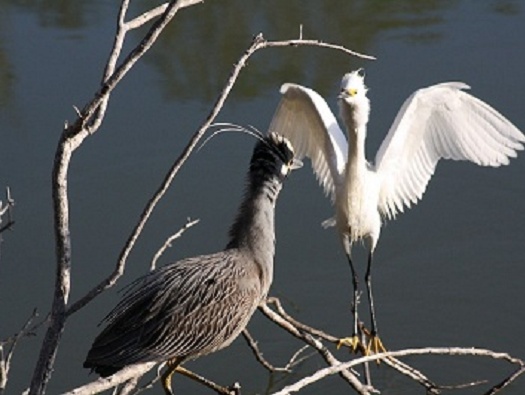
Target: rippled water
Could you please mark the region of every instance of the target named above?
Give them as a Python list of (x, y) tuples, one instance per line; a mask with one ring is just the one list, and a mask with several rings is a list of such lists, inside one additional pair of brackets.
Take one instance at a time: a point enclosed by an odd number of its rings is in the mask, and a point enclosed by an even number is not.
[[(324, 95), (335, 110), (336, 92), (343, 72), (365, 66), (372, 105), (367, 157), (372, 158), (403, 100), (415, 89), (441, 81), (458, 80), (471, 84), (473, 94), (489, 102), (524, 131), (525, 71), (525, 29), (522, 1), (453, 1), (433, 2), (329, 1), (248, 2), (233, 1), (208, 3), (183, 11), (151, 52), (125, 79), (113, 95), (103, 128), (85, 143), (73, 160), (70, 179), (73, 262), (71, 300), (75, 301), (111, 271), (120, 251), (147, 200), (195, 130), (204, 120), (235, 62), (258, 31), (270, 39), (296, 38), (301, 23), (305, 37), (343, 44), (352, 49), (376, 56), (376, 61), (364, 61), (324, 49), (287, 48), (263, 51), (251, 59), (219, 118), (265, 129), (279, 99), (278, 86), (287, 81), (309, 85)], [(375, 259), (374, 280), (379, 326), (388, 349), (424, 346), (474, 346), (504, 351), (525, 359), (524, 318), (525, 159), (523, 155), (503, 169), (481, 169), (469, 164), (441, 163), (421, 203), (384, 227)], [(53, 289), (54, 257), (50, 180), (54, 150), (64, 121), (74, 119), (73, 105), (81, 107), (95, 91), (112, 41), (117, 6), (106, 2), (27, 2), (7, 0), (0, 2), (0, 186), (9, 185), (16, 200), (15, 228), (2, 236), (0, 264), (0, 339), (15, 333), (36, 306), (42, 315), (49, 310)], [(278, 202), (276, 270), (272, 294), (281, 297), (295, 317), (339, 336), (350, 334), (351, 276), (334, 232), (322, 230), (319, 223), (333, 213), (307, 166), (291, 176)], [(129, 261), (123, 285), (147, 270), (153, 252), (190, 217), (202, 220), (164, 255), (163, 262), (217, 250), (225, 244), (227, 230), (240, 198), (253, 140), (241, 135), (225, 135), (210, 142), (187, 163), (153, 217)], [(92, 379), (81, 366), (100, 320), (119, 297), (112, 289), (71, 319), (65, 333), (48, 393), (59, 393)], [(245, 393), (265, 393), (268, 386), (282, 387), (281, 377), (270, 377), (256, 363), (241, 340), (231, 348), (191, 364), (192, 368), (222, 383), (241, 381)], [(442, 384), (455, 384), (469, 380), (502, 378), (508, 367), (501, 362), (431, 357), (408, 360)], [(282, 365), (300, 345), (257, 314), (249, 325), (268, 359)], [(28, 385), (42, 339), (40, 335), (19, 343), (13, 364), (7, 393), (19, 393)], [(423, 393), (421, 389), (382, 366), (372, 372), (383, 394)], [(303, 393), (348, 393), (348, 387), (337, 376), (314, 386)], [(182, 377), (173, 379), (179, 393), (207, 392)], [(521, 395), (525, 390), (523, 377), (504, 393)], [(299, 375), (324, 364), (315, 359), (302, 365)], [(134, 4), (134, 14), (153, 3), (144, 1)], [(364, 252), (356, 252), (356, 260), (365, 263)], [(140, 36), (136, 32), (128, 44), (129, 49)], [(483, 393), (478, 387), (464, 393)]]

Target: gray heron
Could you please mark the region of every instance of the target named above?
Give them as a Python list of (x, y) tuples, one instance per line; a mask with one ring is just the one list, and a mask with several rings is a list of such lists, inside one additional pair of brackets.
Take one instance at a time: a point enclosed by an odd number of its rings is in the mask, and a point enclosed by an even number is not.
[(288, 140), (272, 132), (267, 137), (250, 132), (258, 138), (250, 163), (245, 194), (238, 213), (229, 233), (229, 242), (224, 250), (216, 253), (188, 258), (159, 268), (140, 278), (130, 285), (121, 300), (103, 321), (107, 325), (94, 341), (84, 363), (84, 367), (92, 369), (103, 377), (109, 376), (129, 365), (147, 362), (167, 362), (167, 368), (161, 377), (165, 394), (171, 394), (171, 377), (180, 365), (186, 361), (215, 352), (230, 345), (246, 326), (257, 307), (266, 297), (272, 282), (275, 246), (274, 218), (276, 201), (284, 181), (290, 171), (301, 164), (294, 159), (294, 152)]

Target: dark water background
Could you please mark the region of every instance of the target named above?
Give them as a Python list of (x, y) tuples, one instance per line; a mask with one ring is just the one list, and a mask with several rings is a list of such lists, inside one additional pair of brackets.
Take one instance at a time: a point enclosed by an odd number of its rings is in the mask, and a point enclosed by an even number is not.
[[(372, 158), (403, 100), (415, 89), (442, 81), (459, 80), (472, 85), (472, 93), (491, 104), (525, 131), (525, 3), (521, 1), (275, 1), (232, 0), (206, 3), (181, 12), (147, 57), (131, 71), (112, 96), (106, 119), (100, 131), (86, 142), (73, 159), (70, 178), (73, 260), (71, 301), (75, 301), (109, 273), (142, 208), (188, 140), (207, 115), (230, 70), (255, 33), (263, 32), (268, 39), (296, 38), (301, 23), (306, 37), (337, 43), (378, 57), (377, 62), (364, 61), (324, 49), (311, 48), (266, 50), (250, 60), (219, 119), (266, 128), (279, 98), (278, 87), (288, 81), (310, 86), (322, 93), (334, 109), (341, 74), (365, 66), (372, 105), (367, 157)], [(507, 352), (525, 359), (524, 266), (525, 214), (525, 159), (523, 155), (503, 169), (482, 169), (469, 164), (441, 163), (420, 204), (384, 227), (375, 260), (374, 280), (379, 326), (389, 350), (423, 346), (476, 346)], [(44, 315), (50, 308), (55, 266), (51, 203), (50, 176), (55, 147), (64, 121), (74, 118), (73, 104), (81, 108), (96, 90), (112, 40), (118, 5), (105, 1), (80, 2), (0, 0), (0, 187), (9, 185), (16, 200), (16, 226), (2, 238), (0, 264), (0, 339), (17, 331), (35, 307)], [(276, 270), (272, 294), (281, 297), (295, 317), (340, 336), (349, 334), (350, 273), (334, 232), (322, 230), (319, 223), (333, 213), (307, 166), (291, 176), (278, 202)], [(227, 230), (239, 202), (253, 140), (242, 135), (226, 135), (213, 140), (189, 160), (155, 214), (129, 260), (127, 272), (119, 288), (147, 270), (151, 257), (161, 244), (190, 217), (202, 220), (162, 257), (163, 263), (223, 248)], [(66, 328), (48, 393), (56, 394), (91, 380), (81, 365), (101, 319), (119, 298), (115, 287), (73, 317)], [(265, 393), (282, 385), (281, 377), (271, 377), (257, 364), (241, 340), (229, 349), (191, 364), (191, 368), (222, 383), (240, 381), (246, 394)], [(408, 359), (438, 382), (449, 385), (479, 379), (499, 380), (508, 370), (507, 364), (483, 359), (426, 357)], [(267, 357), (277, 365), (283, 364), (300, 345), (257, 313), (249, 326)], [(7, 393), (19, 393), (28, 385), (41, 343), (41, 335), (21, 342), (15, 355)], [(422, 394), (423, 390), (384, 367), (372, 371), (382, 394)], [(310, 387), (304, 394), (348, 394), (348, 388), (337, 376)], [(179, 393), (209, 393), (188, 380), (177, 376), (173, 382)], [(300, 368), (298, 376), (324, 364), (315, 357)], [(524, 377), (504, 393), (517, 395), (525, 393)], [(150, 1), (135, 1), (134, 14), (154, 4)], [(127, 45), (129, 49), (140, 36), (133, 33)], [(482, 394), (482, 387), (461, 392)], [(357, 252), (356, 259), (364, 263), (365, 254)], [(342, 350), (336, 357), (347, 358)]]

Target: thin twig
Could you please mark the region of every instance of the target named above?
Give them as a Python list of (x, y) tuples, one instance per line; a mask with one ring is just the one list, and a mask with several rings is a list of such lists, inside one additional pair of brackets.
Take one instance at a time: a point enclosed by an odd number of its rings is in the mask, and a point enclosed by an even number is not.
[[(37, 327), (31, 325), (38, 314), (36, 309), (34, 309), (31, 315), (27, 320), (19, 332), (12, 336), (0, 342), (0, 394), (3, 394), (7, 385), (11, 362), (16, 347), (19, 341), (24, 337), (30, 336), (34, 335), (34, 330)], [(7, 346), (7, 351), (3, 351), (5, 346)]]
[(199, 375), (194, 372), (187, 369), (181, 366), (176, 367), (176, 372), (181, 374), (203, 385), (204, 385), (213, 390), (217, 393), (223, 395), (232, 395), (236, 393), (235, 390), (239, 387), (237, 383), (230, 387), (223, 387), (204, 377)]
[(187, 221), (184, 226), (180, 229), (174, 234), (170, 236), (156, 253), (152, 261), (150, 266), (150, 270), (155, 270), (158, 259), (163, 255), (166, 250), (172, 246), (172, 242), (181, 237), (185, 231), (195, 225), (200, 221), (199, 219), (193, 220), (187, 217)]
[(288, 368), (275, 367), (265, 359), (262, 353), (259, 348), (257, 343), (246, 328), (241, 332), (248, 345), (253, 352), (258, 362), (266, 369), (270, 372), (289, 372), (292, 371)]
[(12, 213), (15, 202), (11, 195), (10, 189), (7, 185), (6, 190), (6, 204), (2, 206), (2, 201), (0, 201), (0, 225), (2, 222), (2, 217), (7, 213), (7, 220), (6, 224), (2, 225), (0, 228), (0, 233), (1, 233), (11, 228), (16, 222), (11, 218), (13, 217)]
[(276, 297), (269, 297), (266, 302), (269, 304), (274, 305), (278, 313), (285, 319), (293, 325), (300, 330), (308, 333), (314, 336), (318, 337), (327, 341), (334, 344), (338, 344), (340, 339), (319, 329), (309, 326), (297, 320), (288, 314), (284, 309), (280, 300)]
[(440, 387), (425, 376), (422, 372), (403, 362), (396, 358), (387, 358), (381, 361), (388, 365), (400, 373), (408, 377), (417, 382), (425, 388), (428, 394), (432, 394), (436, 395), (441, 392), (439, 389)]
[[(332, 367), (341, 365), (341, 361), (337, 360), (323, 344), (308, 333), (304, 333), (297, 328), (276, 312), (271, 309), (267, 303), (263, 303), (258, 307), (261, 312), (275, 323), (290, 333), (290, 334), (308, 344), (319, 352), (323, 359)], [(363, 384), (357, 377), (357, 373), (348, 370), (342, 369), (337, 373), (345, 380), (361, 395), (370, 395), (374, 390)]]
[(494, 395), (496, 394), (516, 380), (518, 377), (525, 373), (525, 365), (523, 365), (506, 378), (499, 383), (494, 386), (488, 391), (483, 395)]

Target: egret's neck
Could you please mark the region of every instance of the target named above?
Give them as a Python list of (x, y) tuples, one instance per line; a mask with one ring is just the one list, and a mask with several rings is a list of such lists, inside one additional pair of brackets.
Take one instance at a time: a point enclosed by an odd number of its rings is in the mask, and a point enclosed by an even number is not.
[[(348, 104), (345, 100), (341, 100), (340, 105), (340, 113), (346, 127), (349, 142), (348, 147), (348, 160), (347, 171), (353, 173), (358, 172), (362, 172), (366, 166), (365, 148), (365, 144), (367, 129), (367, 125), (369, 113), (369, 107), (365, 105)], [(367, 100), (365, 104), (369, 104)]]
[(362, 171), (366, 166), (365, 146), (366, 134), (366, 125), (357, 128), (352, 130), (348, 130), (349, 145), (348, 148), (348, 168), (357, 171)]

